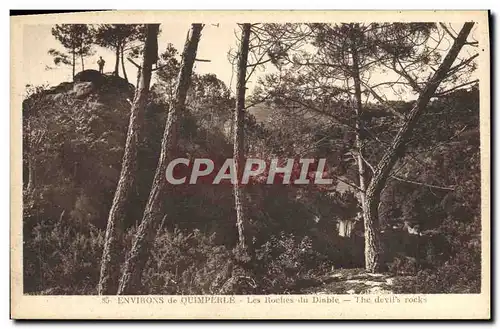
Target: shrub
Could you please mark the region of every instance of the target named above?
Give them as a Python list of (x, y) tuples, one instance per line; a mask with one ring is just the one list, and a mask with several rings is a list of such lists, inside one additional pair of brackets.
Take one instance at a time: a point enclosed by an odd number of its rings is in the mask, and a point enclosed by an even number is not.
[(388, 268), (389, 272), (399, 275), (412, 275), (416, 274), (417, 270), (417, 261), (414, 257), (410, 257), (403, 255), (399, 255), (394, 257), (393, 261), (388, 264)]
[(150, 259), (146, 268), (143, 272), (142, 281), (147, 290), (147, 294), (219, 294), (250, 293), (246, 291), (239, 291), (245, 287), (238, 287), (238, 282), (248, 277), (248, 281), (253, 281), (238, 263), (237, 258), (233, 252), (222, 245), (214, 244), (215, 234), (207, 235), (198, 230), (189, 233), (176, 229), (171, 233), (165, 232), (157, 236), (154, 242), (154, 246), (151, 251)]
[(480, 293), (481, 287), (481, 263), (480, 248), (476, 249), (464, 249), (442, 265), (432, 269), (427, 269), (419, 271), (415, 277), (404, 279), (400, 281), (395, 292), (400, 293)]
[(256, 250), (251, 257), (247, 251), (236, 248), (231, 250), (224, 246), (215, 244), (216, 234), (207, 235), (198, 230), (188, 233), (177, 229), (172, 233), (165, 232), (159, 235), (155, 240), (147, 267), (143, 272), (142, 282), (147, 294), (256, 294), (291, 293), (299, 291), (301, 285), (308, 284), (318, 273), (331, 267), (326, 258), (312, 248), (312, 240), (308, 237), (298, 239), (291, 235), (282, 234), (278, 236), (274, 236), (266, 243)]
[(255, 263), (260, 266), (256, 270), (259, 280), (261, 293), (296, 293), (305, 285), (315, 284), (317, 275), (331, 268), (331, 263), (326, 256), (320, 253), (313, 248), (313, 244), (311, 238), (307, 236), (299, 239), (291, 234), (286, 234), (282, 232), (279, 236), (273, 236), (263, 245), (256, 252), (256, 258)]

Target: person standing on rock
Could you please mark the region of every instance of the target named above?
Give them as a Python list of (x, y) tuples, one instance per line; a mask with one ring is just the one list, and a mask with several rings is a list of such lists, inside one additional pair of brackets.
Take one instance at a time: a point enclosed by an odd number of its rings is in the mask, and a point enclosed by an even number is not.
[(103, 70), (105, 62), (102, 58), (102, 56), (100, 56), (98, 61), (97, 62), (97, 63), (99, 67), (99, 71), (102, 75), (103, 74)]

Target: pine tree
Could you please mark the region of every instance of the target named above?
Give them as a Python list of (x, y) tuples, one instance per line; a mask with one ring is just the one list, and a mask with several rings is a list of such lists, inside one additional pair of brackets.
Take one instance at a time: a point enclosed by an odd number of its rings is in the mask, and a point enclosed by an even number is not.
[(453, 44), (439, 67), (421, 91), (415, 104), (406, 117), (404, 122), (390, 146), (384, 154), (374, 170), (373, 176), (366, 190), (366, 201), (365, 228), (367, 223), (373, 227), (368, 235), (366, 231), (365, 243), (369, 245), (365, 247), (365, 253), (366, 269), (375, 272), (381, 271), (382, 261), (381, 253), (379, 248), (380, 242), (378, 224), (379, 226), (379, 217), (378, 208), (380, 204), (380, 199), (382, 191), (386, 184), (391, 171), (396, 163), (406, 151), (408, 141), (417, 124), (418, 119), (426, 111), (428, 103), (442, 82), (450, 72), (450, 69), (464, 45), (467, 43), (467, 38), (474, 24), (475, 23), (465, 23), (458, 35), (454, 40)]
[(98, 289), (98, 294), (110, 294), (113, 288), (116, 289), (116, 285), (111, 282), (112, 272), (112, 268), (116, 260), (116, 248), (115, 244), (116, 234), (116, 225), (119, 220), (125, 217), (124, 209), (134, 183), (135, 172), (137, 168), (137, 158), (139, 134), (144, 116), (145, 107), (148, 97), (152, 71), (152, 65), (157, 62), (158, 52), (157, 36), (159, 28), (159, 24), (152, 24), (147, 26), (147, 32), (141, 77), (138, 88), (135, 95), (131, 111), (129, 125), (119, 181), (109, 215), (106, 232), (106, 236), (101, 265), (100, 279)]
[[(418, 23), (403, 24), (399, 23), (343, 24), (317, 24), (305, 24), (309, 28), (305, 34), (301, 28), (289, 28), (285, 31), (297, 39), (307, 35), (316, 51), (312, 53), (305, 52), (291, 59), (292, 66), (286, 78), (281, 77), (281, 86), (269, 85), (270, 94), (289, 104), (299, 105), (330, 119), (338, 126), (345, 127), (355, 136), (347, 154), (355, 159), (357, 175), (349, 185), (356, 188), (364, 222), (365, 238), (365, 265), (367, 270), (380, 272), (382, 263), (382, 249), (378, 215), (375, 211), (380, 203), (380, 193), (387, 181), (382, 175), (377, 179), (375, 170), (377, 166), (369, 163), (369, 145), (383, 143), (367, 126), (366, 113), (364, 107), (369, 97), (376, 99), (393, 118), (398, 127), (405, 126), (408, 119), (404, 114), (396, 110), (378, 93), (377, 88), (405, 85), (421, 96), (427, 81), (415, 82), (410, 75), (415, 72), (421, 73), (433, 66), (439, 65), (440, 59), (433, 48), (425, 44), (436, 24)], [(383, 82), (369, 82), (369, 78), (373, 72), (383, 73), (387, 69), (394, 70), (399, 78), (395, 80), (390, 79)], [(407, 142), (401, 142), (400, 148), (386, 165), (392, 168), (389, 162), (399, 160)], [(451, 74), (445, 74), (443, 79), (449, 79)], [(301, 73), (297, 75), (297, 67), (301, 67)], [(378, 161), (377, 157), (371, 154), (372, 160)], [(370, 190), (370, 185), (379, 187)], [(404, 68), (405, 61), (411, 63)]]
[[(137, 24), (102, 24), (94, 28), (95, 38), (96, 43), (100, 46), (114, 50), (115, 54), (115, 59), (114, 75), (118, 76), (119, 74), (120, 59), (123, 61), (123, 58), (129, 44), (135, 41), (139, 41), (144, 39), (144, 26)], [(125, 67), (123, 62), (122, 64), (122, 68), (124, 73), (124, 77), (126, 77)]]
[(59, 25), (55, 25), (51, 30), (52, 34), (63, 46), (68, 52), (67, 54), (51, 48), (48, 53), (54, 57), (54, 63), (57, 65), (61, 64), (72, 65), (72, 76), (75, 77), (76, 59), (79, 56), (81, 60), (82, 70), (84, 70), (84, 58), (92, 54), (93, 36), (92, 31), (90, 30), (88, 25), (82, 24), (63, 24)]
[(195, 61), (203, 24), (193, 24), (187, 36), (182, 56), (182, 61), (178, 78), (174, 101), (169, 111), (163, 135), (159, 161), (156, 170), (148, 200), (144, 212), (141, 224), (138, 229), (133, 242), (132, 247), (123, 267), (123, 272), (119, 283), (118, 294), (135, 294), (141, 291), (141, 277), (143, 266), (147, 261), (148, 249), (152, 240), (152, 235), (155, 231), (155, 227), (164, 216), (164, 210), (162, 206), (164, 202), (165, 193), (168, 186), (165, 175), (167, 166), (170, 160), (175, 146), (177, 121), (179, 116), (185, 105), (187, 93), (191, 83), (191, 78), (193, 66)]
[(238, 55), (237, 74), (236, 97), (236, 105), (234, 119), (234, 137), (233, 152), (235, 168), (235, 172), (237, 176), (234, 188), (235, 205), (237, 218), (236, 219), (239, 238), (239, 247), (244, 248), (248, 246), (245, 240), (245, 231), (243, 226), (247, 224), (246, 211), (246, 202), (242, 187), (240, 184), (245, 162), (244, 149), (244, 126), (246, 80), (249, 49), (249, 44), (251, 29), (249, 22), (241, 25), (242, 31), (240, 45), (240, 49)]

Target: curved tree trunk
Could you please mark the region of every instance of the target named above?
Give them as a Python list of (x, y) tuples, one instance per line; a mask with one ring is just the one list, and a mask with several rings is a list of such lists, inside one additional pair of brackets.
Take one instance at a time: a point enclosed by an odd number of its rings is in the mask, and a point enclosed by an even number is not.
[(366, 221), (371, 228), (371, 234), (364, 240), (369, 243), (365, 246), (367, 253), (365, 256), (366, 264), (366, 269), (372, 272), (379, 272), (382, 268), (382, 259), (379, 247), (380, 243), (379, 220), (378, 207), (380, 203), (381, 193), (386, 184), (391, 171), (397, 160), (403, 156), (406, 150), (407, 142), (419, 118), (425, 110), (430, 99), (434, 94), (439, 85), (445, 77), (466, 41), (469, 34), (474, 24), (470, 22), (465, 24), (456, 38), (448, 53), (439, 67), (420, 94), (416, 102), (389, 148), (385, 153), (375, 169), (373, 177), (367, 189), (366, 196)]
[(101, 262), (100, 277), (98, 288), (98, 295), (110, 294), (117, 289), (117, 277), (113, 277), (118, 272), (117, 259), (118, 254), (116, 248), (116, 224), (126, 216), (124, 209), (133, 186), (137, 167), (138, 137), (143, 120), (145, 107), (148, 97), (151, 75), (152, 64), (156, 62), (158, 49), (157, 42), (157, 36), (159, 28), (159, 24), (152, 24), (147, 26), (147, 36), (143, 61), (141, 79), (139, 87), (136, 91), (131, 111), (121, 171), (108, 219), (103, 254)]
[(238, 231), (239, 242), (239, 246), (243, 248), (247, 247), (245, 239), (245, 231), (244, 227), (247, 221), (246, 214), (246, 201), (243, 188), (240, 184), (245, 163), (244, 146), (244, 127), (245, 105), (246, 77), (247, 64), (249, 49), (249, 43), (251, 28), (250, 23), (244, 23), (242, 27), (241, 41), (238, 59), (238, 70), (236, 92), (236, 104), (234, 120), (233, 149), (233, 153), (235, 169), (234, 172), (238, 175), (234, 187), (234, 193), (236, 213), (236, 223)]
[(154, 238), (155, 228), (164, 216), (163, 206), (165, 193), (168, 186), (165, 176), (168, 163), (171, 159), (173, 150), (175, 145), (177, 119), (185, 105), (186, 97), (191, 81), (192, 70), (196, 56), (199, 41), (201, 36), (202, 24), (193, 24), (186, 40), (182, 56), (182, 62), (178, 78), (178, 82), (174, 101), (169, 111), (162, 141), (160, 156), (153, 181), (151, 191), (144, 212), (142, 221), (135, 236), (132, 247), (123, 267), (123, 272), (119, 283), (118, 294), (140, 294), (142, 287), (141, 282), (142, 270), (148, 258), (148, 249)]

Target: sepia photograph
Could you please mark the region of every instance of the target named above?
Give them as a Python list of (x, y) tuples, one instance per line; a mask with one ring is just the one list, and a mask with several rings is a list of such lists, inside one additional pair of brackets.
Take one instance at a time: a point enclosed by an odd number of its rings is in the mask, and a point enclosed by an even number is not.
[[(275, 316), (286, 318), (338, 317), (338, 310), (359, 307), (359, 314), (345, 313), (352, 318), (405, 317), (405, 309), (422, 307), (414, 317), (427, 313), (428, 318), (451, 317), (490, 318), (489, 123), (490, 119), (488, 12), (478, 12), (358, 12), (331, 12), (318, 13), (194, 12), (114, 12), (45, 15), (12, 17), (12, 50), (19, 60), (12, 64), (13, 99), (11, 128), (13, 132), (11, 243), (12, 316), (23, 318), (126, 318), (144, 315), (147, 308), (163, 306), (161, 313), (151, 318), (273, 318), (271, 311), (256, 316), (258, 307), (277, 308)], [(55, 301), (55, 295), (77, 305), (79, 298), (88, 298), (89, 313), (58, 313), (55, 309), (34, 307), (38, 301)], [(479, 302), (454, 308), (433, 298), (470, 298)], [(142, 307), (143, 313), (128, 313), (127, 307)], [(245, 308), (242, 314), (223, 310)], [(327, 307), (321, 316), (312, 309)], [(176, 303), (175, 316), (166, 311)]]

